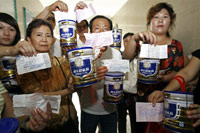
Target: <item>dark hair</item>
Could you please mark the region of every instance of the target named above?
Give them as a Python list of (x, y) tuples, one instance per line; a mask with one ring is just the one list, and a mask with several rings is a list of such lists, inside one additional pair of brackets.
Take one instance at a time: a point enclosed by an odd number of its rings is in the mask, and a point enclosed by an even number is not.
[(16, 20), (10, 15), (5, 13), (1, 13), (0, 11), (0, 21), (1, 21), (10, 25), (13, 27), (14, 27), (14, 28), (16, 31), (16, 35), (14, 40), (12, 44), (10, 45), (12, 46), (16, 44), (17, 44), (17, 42), (21, 39), (19, 27)]
[[(89, 24), (87, 20), (85, 19), (81, 21), (80, 23), (83, 21), (86, 23), (87, 27), (89, 27)], [(76, 23), (78, 23), (77, 20)]]
[(129, 36), (133, 36), (135, 34), (133, 33), (129, 32), (127, 33), (123, 36), (123, 40), (127, 38)]
[(33, 29), (37, 28), (44, 25), (44, 26), (48, 26), (51, 32), (51, 33), (53, 37), (53, 30), (51, 25), (48, 21), (41, 19), (34, 19), (31, 23), (30, 22), (26, 31), (26, 40), (27, 38), (27, 37), (31, 37), (31, 35), (33, 31)]
[(101, 18), (105, 19), (109, 22), (110, 26), (110, 30), (112, 30), (113, 27), (112, 22), (109, 18), (106, 17), (101, 15), (98, 15), (96, 16), (90, 20), (89, 29), (90, 27), (90, 33), (92, 30), (92, 25), (95, 19)]
[[(175, 24), (176, 15), (171, 5), (167, 3), (163, 2), (164, 3), (159, 3), (151, 7), (148, 12), (147, 17), (147, 26), (149, 26), (152, 18), (154, 17), (156, 13), (157, 13), (163, 9), (166, 9), (168, 12), (171, 20), (170, 25), (170, 26), (174, 26)], [(167, 32), (167, 36), (169, 37), (170, 36), (169, 32)]]

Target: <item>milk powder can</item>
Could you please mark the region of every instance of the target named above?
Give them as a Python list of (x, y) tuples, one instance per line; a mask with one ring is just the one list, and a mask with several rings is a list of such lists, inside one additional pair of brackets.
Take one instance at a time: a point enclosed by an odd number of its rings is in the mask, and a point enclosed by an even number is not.
[(123, 83), (124, 73), (120, 72), (107, 72), (105, 76), (104, 87), (104, 98), (103, 96), (104, 101), (105, 101), (109, 103), (118, 103), (122, 102), (123, 96)]
[(76, 48), (72, 49), (67, 52), (68, 53), (69, 63), (70, 61), (71, 72), (74, 79), (74, 87), (82, 87), (89, 86), (97, 82), (96, 75), (96, 68), (94, 59), (93, 48), (91, 47), (83, 47), (79, 48)]

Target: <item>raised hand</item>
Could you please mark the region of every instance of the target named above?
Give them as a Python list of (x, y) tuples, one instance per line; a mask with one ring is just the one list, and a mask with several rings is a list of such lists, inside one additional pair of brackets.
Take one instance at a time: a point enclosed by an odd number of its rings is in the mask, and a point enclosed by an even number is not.
[(82, 9), (86, 7), (87, 8), (88, 8), (86, 4), (82, 1), (81, 1), (77, 3), (74, 10), (75, 11), (78, 9)]

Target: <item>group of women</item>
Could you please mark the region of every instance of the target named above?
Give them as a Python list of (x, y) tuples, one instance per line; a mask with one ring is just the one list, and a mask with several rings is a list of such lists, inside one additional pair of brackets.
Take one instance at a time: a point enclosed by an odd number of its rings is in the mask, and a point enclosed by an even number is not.
[[(9, 15), (4, 13), (0, 13), (0, 50), (1, 48), (0, 56), (10, 55), (13, 56), (18, 54), (22, 54), (26, 56), (31, 56), (38, 53), (42, 53), (46, 52), (49, 53), (52, 67), (47, 69), (16, 76), (19, 85), (24, 93), (41, 93), (47, 95), (61, 95), (62, 99), (61, 102), (61, 106), (59, 114), (51, 114), (50, 105), (48, 105), (48, 110), (46, 113), (39, 109), (38, 108), (37, 113), (32, 112), (32, 117), (28, 117), (29, 119), (22, 122), (23, 128), (27, 131), (31, 130), (34, 131), (53, 132), (60, 131), (60, 132), (65, 131), (69, 121), (71, 118), (75, 127), (78, 127), (78, 122), (76, 110), (71, 100), (71, 95), (74, 91), (68, 60), (62, 57), (54, 57), (49, 51), (54, 42), (53, 31), (52, 26), (47, 21), (40, 19), (34, 19), (28, 26), (25, 41), (20, 41), (20, 31), (17, 23), (14, 18)], [(171, 5), (164, 3), (158, 3), (158, 4), (150, 8), (147, 17), (147, 23), (148, 31), (138, 33), (128, 38), (128, 42), (123, 53), (124, 58), (129, 59), (136, 58), (139, 52), (139, 42), (142, 41), (146, 43), (158, 45), (168, 45), (168, 59), (161, 60), (160, 67), (161, 70), (167, 70), (161, 75), (159, 75), (160, 83), (153, 85), (138, 84), (138, 95), (143, 97), (144, 101), (152, 102), (154, 106), (156, 102), (160, 102), (163, 100), (164, 90), (178, 90), (179, 86), (176, 80), (172, 80), (175, 75), (182, 75), (187, 83), (194, 78), (192, 77), (199, 76), (200, 64), (199, 56), (200, 50), (194, 52), (190, 63), (182, 70), (184, 62), (183, 59), (183, 51), (182, 44), (177, 40), (171, 38), (169, 31), (174, 25), (176, 15)], [(1, 91), (1, 97), (5, 100), (5, 105), (1, 104), (2, 113), (1, 114), (2, 117), (15, 117), (13, 113), (12, 101), (8, 95), (7, 91)], [(193, 126), (196, 127), (200, 125), (200, 103), (196, 103), (189, 106), (192, 110), (187, 112), (188, 117), (196, 120)], [(199, 88), (199, 82), (195, 91), (196, 95), (200, 93)], [(152, 127), (151, 132), (157, 132)], [(58, 9), (63, 7), (55, 7)]]

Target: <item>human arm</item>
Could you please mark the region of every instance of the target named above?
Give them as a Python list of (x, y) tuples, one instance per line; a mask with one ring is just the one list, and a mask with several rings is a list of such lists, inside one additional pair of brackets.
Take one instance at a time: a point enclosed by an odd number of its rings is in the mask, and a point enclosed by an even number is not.
[(171, 71), (170, 73), (165, 75), (161, 74), (159, 74), (159, 80), (162, 82), (167, 82), (171, 81), (171, 79), (178, 73), (175, 71)]
[[(186, 87), (191, 93), (193, 90), (193, 88), (194, 90), (198, 82), (199, 78), (199, 76), (195, 76), (197, 77), (193, 79), (193, 80), (186, 83)], [(192, 56), (191, 54), (187, 56), (184, 56), (184, 67), (186, 67), (190, 60)], [(190, 56), (191, 56), (191, 57), (190, 58)]]
[[(188, 65), (177, 73), (176, 75), (178, 75), (182, 76), (185, 80), (186, 83), (194, 79), (198, 73), (200, 69), (200, 60), (196, 57), (194, 55)], [(175, 91), (179, 89), (180, 87), (180, 86), (177, 80), (173, 79), (164, 89), (164, 90), (169, 91)]]
[(45, 19), (45, 21), (52, 12), (53, 11), (61, 11), (68, 12), (68, 8), (67, 4), (62, 1), (58, 1), (60, 0), (57, 1), (50, 5), (44, 8), (44, 10), (38, 14), (35, 18), (36, 19)]
[(143, 43), (156, 44), (156, 36), (152, 33), (148, 31), (146, 32), (144, 32), (138, 33), (132, 36), (127, 38), (127, 43), (125, 44), (125, 48), (123, 53), (123, 57), (126, 59), (133, 59), (136, 54), (136, 47), (138, 42), (139, 44), (139, 41), (142, 41)]
[[(197, 57), (193, 56), (191, 60), (187, 66), (183, 69), (179, 71), (176, 75), (182, 76), (185, 80), (186, 83), (190, 81), (198, 74), (200, 67), (200, 61)], [(179, 89), (180, 87), (180, 86), (177, 80), (176, 79), (172, 79), (168, 85), (161, 91), (155, 91), (148, 97), (148, 101), (152, 102), (154, 107), (156, 103), (159, 102), (163, 101), (164, 97), (164, 91), (175, 91)]]
[(4, 98), (5, 103), (2, 115), (2, 118), (7, 118), (11, 117), (14, 118), (15, 117), (14, 113), (13, 104), (11, 99), (8, 93), (4, 93), (3, 95), (2, 93), (3, 100)]
[(195, 89), (198, 82), (199, 78), (197, 75), (196, 78), (191, 81), (190, 81), (186, 84), (186, 88), (190, 91), (194, 91), (192, 90)]
[(36, 54), (35, 48), (28, 42), (26, 41), (20, 41), (14, 46), (1, 46), (0, 49), (0, 57), (7, 56), (16, 56), (17, 54), (21, 54), (25, 56), (31, 56)]

